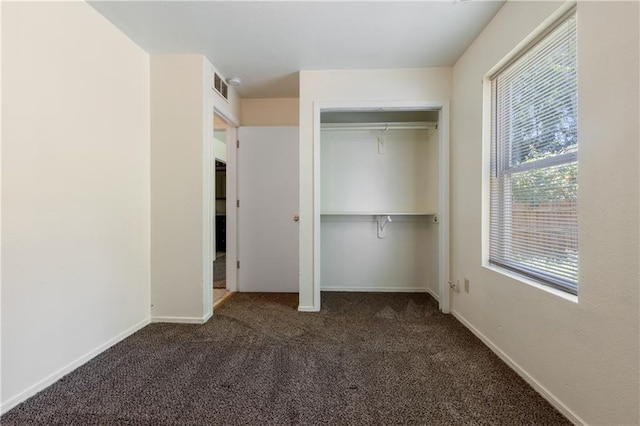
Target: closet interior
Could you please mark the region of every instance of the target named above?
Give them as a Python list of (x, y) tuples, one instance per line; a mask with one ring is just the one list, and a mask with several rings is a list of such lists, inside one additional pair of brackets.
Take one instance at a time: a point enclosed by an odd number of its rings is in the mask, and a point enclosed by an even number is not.
[(438, 299), (439, 287), (439, 172), (438, 168), (439, 148), (439, 110), (427, 111), (356, 111), (322, 112), (320, 136), (320, 289), (327, 291), (429, 292)]

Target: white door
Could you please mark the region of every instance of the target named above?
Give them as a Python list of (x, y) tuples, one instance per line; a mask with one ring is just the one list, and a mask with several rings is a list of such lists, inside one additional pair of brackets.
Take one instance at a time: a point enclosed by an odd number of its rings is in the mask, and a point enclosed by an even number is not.
[(240, 127), (238, 134), (239, 145), (238, 152), (238, 258), (240, 265), (238, 273), (238, 292), (298, 292), (299, 266), (298, 238), (298, 223), (293, 217), (298, 214), (299, 184), (298, 127)]

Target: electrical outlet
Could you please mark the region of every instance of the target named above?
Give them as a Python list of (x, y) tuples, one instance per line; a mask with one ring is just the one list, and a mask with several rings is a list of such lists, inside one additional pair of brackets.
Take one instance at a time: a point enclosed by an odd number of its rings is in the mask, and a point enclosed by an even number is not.
[(456, 292), (459, 292), (459, 288), (460, 288), (459, 284), (459, 280), (456, 280), (456, 282), (449, 281), (449, 285), (451, 289), (452, 289)]
[(469, 293), (469, 286), (470, 280), (467, 278), (465, 278), (464, 281), (464, 289), (466, 293)]

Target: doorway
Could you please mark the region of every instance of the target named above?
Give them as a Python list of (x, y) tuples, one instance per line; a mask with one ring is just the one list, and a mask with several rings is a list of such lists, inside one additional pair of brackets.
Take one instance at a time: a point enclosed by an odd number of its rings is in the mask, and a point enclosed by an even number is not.
[(229, 224), (227, 219), (229, 210), (228, 205), (227, 188), (228, 184), (227, 173), (227, 162), (229, 155), (229, 143), (233, 129), (224, 118), (214, 113), (213, 147), (214, 165), (213, 203), (213, 225), (214, 234), (212, 250), (214, 254), (213, 259), (213, 307), (215, 311), (231, 294), (227, 270), (227, 231)]

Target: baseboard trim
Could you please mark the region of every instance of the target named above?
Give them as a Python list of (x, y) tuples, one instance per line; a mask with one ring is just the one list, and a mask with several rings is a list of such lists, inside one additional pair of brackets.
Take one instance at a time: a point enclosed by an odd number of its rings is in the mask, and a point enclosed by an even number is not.
[(429, 288), (427, 288), (427, 293), (429, 293), (435, 300), (439, 302), (439, 296), (433, 289)]
[(317, 312), (317, 310), (313, 308), (315, 307), (313, 306), (307, 306), (299, 305), (298, 307), (298, 311), (301, 312)]
[(80, 357), (74, 361), (57, 370), (42, 380), (30, 386), (26, 389), (1, 404), (0, 409), (0, 414), (4, 414), (19, 404), (56, 382), (63, 377), (92, 359), (107, 349), (123, 340), (143, 328), (151, 322), (150, 317), (134, 325), (126, 330), (98, 346)]
[(333, 292), (401, 292), (422, 293), (429, 292), (428, 288), (420, 287), (359, 287), (337, 286), (322, 286), (320, 291)]
[(582, 426), (586, 424), (579, 416), (565, 405), (552, 393), (548, 390), (528, 373), (524, 369), (505, 353), (488, 338), (476, 328), (460, 314), (455, 311), (451, 311), (452, 315), (475, 335), (504, 362), (538, 392), (544, 398), (562, 414), (575, 425)]
[(155, 316), (151, 318), (151, 323), (166, 323), (189, 324), (204, 324), (211, 318), (212, 314), (211, 312), (203, 317), (185, 317), (163, 316)]

